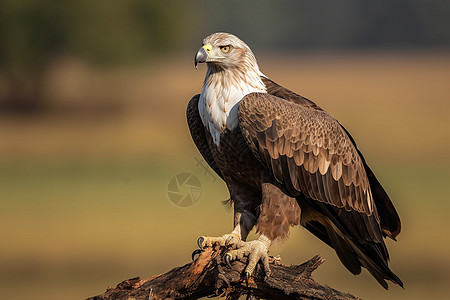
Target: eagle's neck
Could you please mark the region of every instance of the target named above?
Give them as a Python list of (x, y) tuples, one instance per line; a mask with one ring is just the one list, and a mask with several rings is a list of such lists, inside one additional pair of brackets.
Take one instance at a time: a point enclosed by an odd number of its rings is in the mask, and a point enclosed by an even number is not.
[(219, 147), (221, 134), (227, 129), (231, 131), (238, 127), (238, 105), (244, 96), (253, 92), (266, 92), (266, 88), (261, 78), (263, 75), (256, 64), (243, 65), (241, 68), (223, 68), (220, 66), (212, 64), (208, 64), (208, 68), (199, 101), (199, 112), (203, 123), (210, 133), (215, 144)]

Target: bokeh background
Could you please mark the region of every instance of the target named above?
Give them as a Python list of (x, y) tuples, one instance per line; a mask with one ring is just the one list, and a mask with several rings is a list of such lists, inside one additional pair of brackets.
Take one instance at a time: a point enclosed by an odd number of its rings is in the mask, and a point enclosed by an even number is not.
[[(281, 249), (272, 249), (271, 254), (280, 254), (285, 264), (300, 263), (319, 253), (328, 261), (314, 273), (318, 281), (367, 299), (440, 299), (448, 297), (450, 290), (449, 188), (450, 182), (450, 3), (444, 0), (312, 1), (200, 1), (100, 0), (93, 1), (2, 0), (0, 4), (0, 294), (2, 299), (81, 299), (104, 292), (106, 287), (135, 276), (147, 277), (188, 262), (200, 235), (220, 235), (232, 230), (232, 215), (220, 201), (228, 199), (228, 192), (220, 179), (206, 172), (196, 161), (202, 159), (190, 138), (185, 118), (185, 108), (190, 98), (201, 90), (206, 66), (193, 69), (193, 57), (205, 36), (216, 31), (232, 32), (248, 43), (255, 53), (263, 72), (277, 82), (312, 99), (341, 121), (352, 134), (370, 165), (392, 198), (402, 218), (403, 231), (396, 242), (387, 241), (392, 258), (391, 267), (404, 281), (406, 290), (393, 286), (386, 292), (366, 272), (356, 277), (345, 270), (332, 251), (302, 228), (293, 228), (289, 239)], [(196, 204), (181, 209), (169, 201), (167, 191), (168, 182), (176, 175), (183, 172), (195, 175), (201, 183), (202, 193)], [(179, 193), (190, 192), (185, 185)]]

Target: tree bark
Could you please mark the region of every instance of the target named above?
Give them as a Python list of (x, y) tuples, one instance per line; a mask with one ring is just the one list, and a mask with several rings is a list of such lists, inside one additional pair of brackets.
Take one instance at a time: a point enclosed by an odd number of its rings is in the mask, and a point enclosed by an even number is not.
[(105, 293), (88, 299), (88, 300), (131, 299), (135, 300), (172, 299), (197, 299), (203, 297), (223, 296), (227, 299), (238, 299), (242, 294), (258, 299), (360, 299), (352, 295), (340, 292), (325, 285), (321, 285), (313, 280), (311, 274), (326, 260), (317, 255), (301, 265), (283, 266), (278, 259), (270, 258), (271, 275), (266, 278), (262, 266), (258, 265), (252, 277), (246, 282), (242, 276), (247, 263), (233, 260), (231, 269), (224, 264), (222, 258), (226, 250), (222, 248), (216, 249), (208, 248), (194, 261), (183, 266), (175, 268), (164, 274), (156, 275), (146, 279), (134, 278), (126, 280), (118, 284), (115, 288), (109, 287)]

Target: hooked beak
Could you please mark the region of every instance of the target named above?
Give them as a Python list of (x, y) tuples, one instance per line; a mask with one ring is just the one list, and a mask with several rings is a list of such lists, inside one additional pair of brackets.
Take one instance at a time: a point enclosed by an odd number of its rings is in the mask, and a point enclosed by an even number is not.
[(207, 60), (212, 47), (210, 44), (207, 44), (200, 48), (196, 54), (195, 57), (194, 62), (196, 70), (197, 68), (198, 63), (205, 63)]
[(198, 52), (196, 53), (194, 62), (195, 66), (196, 70), (197, 68), (198, 63), (202, 63), (206, 62), (206, 60), (208, 56), (208, 54), (204, 48), (200, 48)]

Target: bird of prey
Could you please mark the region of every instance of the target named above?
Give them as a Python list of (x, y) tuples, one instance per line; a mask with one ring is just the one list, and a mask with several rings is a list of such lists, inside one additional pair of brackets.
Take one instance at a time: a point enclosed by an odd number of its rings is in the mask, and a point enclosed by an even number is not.
[[(215, 33), (203, 39), (203, 44), (195, 56), (195, 67), (200, 63), (207, 63), (207, 70), (201, 93), (190, 100), (187, 109), (188, 126), (194, 142), (203, 157), (209, 165), (226, 183), (234, 209), (234, 231), (219, 237), (201, 236), (198, 241), (200, 249), (216, 245), (229, 246), (224, 258), (226, 262), (248, 256), (245, 274), (247, 279), (253, 272), (257, 263), (261, 261), (265, 271), (269, 276), (268, 249), (273, 243), (287, 238), (291, 226), (301, 225), (325, 243), (334, 249), (343, 265), (353, 274), (359, 274), (362, 267), (366, 268), (384, 288), (389, 288), (386, 279), (403, 287), (403, 282), (388, 268), (389, 256), (384, 240), (387, 236), (394, 240), (401, 230), (400, 219), (389, 197), (369, 167), (348, 131), (334, 118), (313, 102), (277, 84), (262, 73), (249, 46), (237, 37), (228, 33)], [(255, 225), (259, 235), (256, 240), (246, 241), (247, 236)]]

